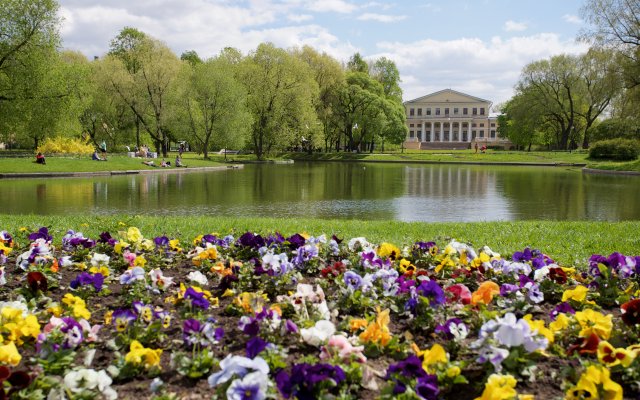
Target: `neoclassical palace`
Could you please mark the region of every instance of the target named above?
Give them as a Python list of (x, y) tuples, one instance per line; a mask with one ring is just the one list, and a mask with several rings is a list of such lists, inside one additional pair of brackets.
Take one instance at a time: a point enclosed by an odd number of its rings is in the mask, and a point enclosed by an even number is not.
[(475, 143), (479, 145), (509, 147), (510, 141), (498, 138), (497, 131), (497, 118), (488, 116), (492, 102), (483, 99), (449, 89), (445, 89), (404, 103), (409, 131), (405, 144), (405, 148), (412, 149), (458, 149), (471, 148)]

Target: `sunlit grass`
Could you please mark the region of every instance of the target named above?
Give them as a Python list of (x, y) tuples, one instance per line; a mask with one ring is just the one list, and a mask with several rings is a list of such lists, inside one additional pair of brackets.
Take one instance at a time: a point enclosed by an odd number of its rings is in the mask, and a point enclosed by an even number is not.
[(345, 239), (362, 236), (374, 242), (388, 241), (400, 246), (409, 245), (417, 241), (435, 241), (442, 246), (452, 238), (469, 243), (478, 248), (484, 245), (504, 254), (510, 254), (528, 246), (539, 249), (565, 264), (583, 263), (592, 253), (609, 254), (616, 251), (632, 255), (640, 255), (640, 237), (635, 233), (640, 231), (640, 221), (626, 222), (582, 222), (568, 221), (564, 222), (544, 221), (451, 223), (409, 223), (390, 221), (328, 220), (295, 218), (280, 219), (270, 218), (237, 218), (204, 216), (196, 218), (139, 216), (70, 216), (0, 215), (0, 229), (16, 235), (22, 226), (32, 231), (41, 226), (49, 226), (58, 242), (67, 229), (73, 229), (95, 239), (104, 230), (113, 234), (130, 226), (139, 227), (147, 238), (163, 234), (190, 242), (196, 235), (210, 233), (233, 234), (237, 237), (247, 231), (266, 234), (278, 231), (285, 235), (301, 232), (306, 232), (312, 235), (333, 234)]

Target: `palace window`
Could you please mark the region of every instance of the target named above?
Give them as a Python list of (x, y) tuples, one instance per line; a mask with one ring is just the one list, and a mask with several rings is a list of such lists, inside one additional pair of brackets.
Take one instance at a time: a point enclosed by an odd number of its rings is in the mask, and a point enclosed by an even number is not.
[(473, 130), (472, 133), (472, 139), (475, 139), (476, 138), (476, 134), (477, 134), (475, 130)]
[(489, 126), (494, 127), (497, 125), (495, 123), (490, 123), (492, 124)]
[(420, 116), (422, 115), (422, 108), (418, 108), (417, 111), (417, 115)]
[(414, 116), (415, 112), (414, 108), (411, 108), (410, 110), (410, 114), (409, 114), (410, 116)]
[(412, 128), (414, 127), (414, 124), (410, 124), (409, 127)]
[[(477, 115), (477, 108), (473, 108), (472, 110), (472, 114), (475, 115)], [(411, 115), (413, 115), (412, 113)]]
[(436, 108), (435, 111), (435, 115), (440, 115), (440, 108)]
[(430, 116), (431, 114), (431, 108), (427, 108), (426, 111), (426, 115)]
[(480, 115), (485, 115), (485, 108), (480, 108)]
[(410, 138), (414, 138), (414, 131), (410, 131), (409, 134), (410, 134)]
[(449, 115), (449, 108), (445, 108), (445, 115)]
[(480, 127), (484, 127), (484, 123), (480, 123)]
[(422, 125), (423, 124), (419, 123), (416, 125), (418, 128), (422, 127)]
[(459, 108), (454, 108), (454, 115), (458, 115), (459, 113)]
[(491, 138), (495, 138), (496, 136), (496, 132), (495, 130), (491, 130)]
[(474, 124), (473, 122), (472, 127), (476, 127), (477, 126), (475, 122)]
[(480, 138), (484, 138), (484, 130), (480, 130), (479, 132), (479, 136)]
[(468, 115), (468, 108), (463, 108), (463, 115)]

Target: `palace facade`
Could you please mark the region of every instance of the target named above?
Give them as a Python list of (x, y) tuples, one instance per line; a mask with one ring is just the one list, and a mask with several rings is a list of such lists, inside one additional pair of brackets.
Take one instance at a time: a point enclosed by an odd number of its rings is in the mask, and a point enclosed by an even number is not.
[(407, 123), (409, 132), (404, 145), (408, 149), (461, 149), (472, 148), (476, 143), (480, 146), (497, 146), (509, 148), (511, 144), (508, 140), (499, 138), (497, 134), (498, 123), (497, 117), (488, 115), (493, 102), (449, 89), (445, 89), (404, 103), (407, 119)]

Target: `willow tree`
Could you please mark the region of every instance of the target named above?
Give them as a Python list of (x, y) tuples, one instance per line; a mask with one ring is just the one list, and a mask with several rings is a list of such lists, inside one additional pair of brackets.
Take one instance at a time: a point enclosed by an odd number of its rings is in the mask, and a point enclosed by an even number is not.
[(166, 158), (169, 148), (169, 130), (170, 108), (167, 107), (173, 82), (177, 78), (181, 63), (177, 56), (163, 43), (146, 35), (134, 49), (135, 55), (135, 69), (131, 69), (127, 62), (117, 55), (109, 55), (103, 67), (107, 69), (108, 87), (131, 111), (142, 128), (152, 139), (158, 152), (162, 153)]
[(176, 108), (175, 114), (180, 116), (176, 119), (177, 125), (174, 130), (183, 132), (186, 137), (190, 138), (195, 148), (203, 152), (205, 158), (208, 158), (208, 152), (214, 147), (227, 149), (232, 148), (242, 148), (245, 144), (251, 123), (250, 115), (246, 106), (247, 95), (244, 86), (235, 78), (233, 67), (224, 57), (217, 57), (201, 63), (184, 62), (183, 69), (181, 76), (177, 83), (178, 87), (174, 94), (175, 98), (174, 104)]
[(318, 96), (318, 86), (314, 79), (311, 68), (301, 60), (285, 50), (275, 47), (272, 43), (260, 44), (257, 49), (242, 61), (240, 75), (248, 93), (247, 104), (252, 116), (250, 139), (257, 158), (261, 159), (272, 150), (289, 148), (299, 143), (308, 129), (317, 129), (317, 120), (314, 105)]

